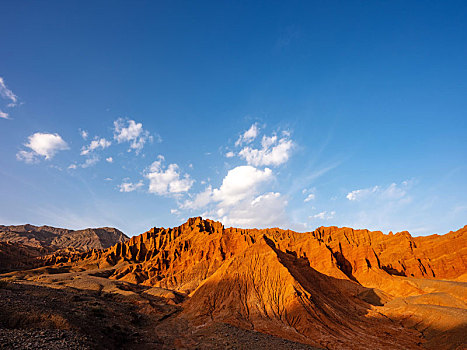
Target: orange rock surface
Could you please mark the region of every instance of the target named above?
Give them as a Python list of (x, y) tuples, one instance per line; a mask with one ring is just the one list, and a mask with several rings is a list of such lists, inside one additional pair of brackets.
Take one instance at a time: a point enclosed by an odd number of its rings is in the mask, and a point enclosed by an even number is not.
[[(211, 321), (220, 321), (320, 347), (364, 349), (371, 345), (377, 348), (420, 348), (421, 344), (439, 348), (454, 349), (465, 344), (467, 283), (463, 282), (467, 271), (467, 227), (444, 235), (413, 237), (407, 232), (386, 235), (380, 232), (347, 228), (323, 227), (311, 232), (301, 233), (279, 229), (247, 229), (225, 228), (221, 223), (199, 218), (190, 218), (185, 224), (174, 228), (156, 228), (104, 250), (92, 250), (85, 253), (49, 257), (46, 264), (65, 263), (88, 269), (101, 268), (109, 269), (109, 278), (150, 286), (161, 287), (190, 295), (180, 316), (199, 326)], [(425, 307), (438, 306), (430, 313)], [(443, 343), (441, 336), (447, 337)]]

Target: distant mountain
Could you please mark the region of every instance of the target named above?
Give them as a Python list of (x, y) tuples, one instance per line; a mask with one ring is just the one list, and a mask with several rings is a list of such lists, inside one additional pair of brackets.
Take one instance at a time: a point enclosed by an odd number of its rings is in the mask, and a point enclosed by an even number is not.
[(466, 345), (467, 323), (467, 284), (461, 281), (466, 280), (467, 266), (467, 226), (457, 231), (439, 236), (413, 237), (407, 232), (386, 235), (380, 232), (333, 227), (322, 227), (310, 232), (302, 233), (274, 228), (261, 230), (226, 228), (219, 222), (194, 218), (176, 228), (156, 228), (106, 249), (68, 254), (55, 254), (44, 259), (47, 265), (59, 264), (75, 271), (98, 267), (104, 271), (105, 278), (153, 287), (162, 287), (188, 296), (178, 318), (189, 321), (193, 327), (202, 327), (210, 322), (223, 322), (248, 330), (254, 330), (309, 345), (334, 349), (348, 348), (357, 349), (421, 349), (423, 344), (431, 348), (454, 349)]
[(37, 226), (26, 224), (27, 225), (9, 226), (0, 225), (0, 270), (25, 267), (30, 266), (31, 262), (36, 258), (57, 252), (72, 251), (76, 251), (83, 252), (92, 249), (104, 249), (129, 239), (126, 235), (117, 229), (108, 227), (98, 228), (89, 228), (81, 230), (72, 230), (47, 226)]

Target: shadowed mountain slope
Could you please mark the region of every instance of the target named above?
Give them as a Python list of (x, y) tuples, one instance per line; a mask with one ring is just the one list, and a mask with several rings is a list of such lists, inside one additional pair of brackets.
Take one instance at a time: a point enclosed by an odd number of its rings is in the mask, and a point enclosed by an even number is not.
[(34, 263), (35, 259), (45, 255), (60, 251), (86, 251), (90, 249), (104, 249), (112, 246), (119, 242), (124, 242), (128, 240), (127, 236), (117, 229), (108, 227), (100, 228), (89, 228), (81, 230), (71, 230), (46, 226), (37, 226), (26, 224), (27, 225), (9, 226), (0, 225), (0, 269), (22, 268), (30, 266)]

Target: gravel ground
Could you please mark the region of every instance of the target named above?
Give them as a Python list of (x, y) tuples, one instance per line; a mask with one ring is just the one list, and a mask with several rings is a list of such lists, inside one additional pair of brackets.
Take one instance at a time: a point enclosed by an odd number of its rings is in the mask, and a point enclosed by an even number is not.
[(12, 329), (0, 329), (0, 349), (17, 349), (52, 350), (75, 350), (90, 350), (89, 342), (87, 338), (79, 334), (70, 331), (58, 330), (34, 330)]

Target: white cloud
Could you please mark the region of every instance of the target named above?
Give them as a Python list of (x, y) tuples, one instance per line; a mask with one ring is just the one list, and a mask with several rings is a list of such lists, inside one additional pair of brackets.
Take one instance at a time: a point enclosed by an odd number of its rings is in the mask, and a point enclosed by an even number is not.
[(106, 160), (108, 163), (113, 163), (113, 158), (111, 157), (107, 157)]
[(278, 139), (277, 134), (272, 136), (263, 136), (260, 149), (253, 148), (248, 146), (244, 147), (239, 153), (239, 156), (245, 159), (249, 165), (260, 166), (268, 165), (277, 166), (287, 162), (291, 154), (294, 144), (292, 140), (290, 140), (288, 136)]
[(198, 209), (203, 208), (213, 201), (212, 194), (212, 187), (208, 186), (204, 191), (199, 193), (195, 195), (194, 199), (185, 201), (186, 202), (181, 205), (181, 208)]
[(112, 178), (108, 177), (103, 179), (105, 180), (103, 181), (112, 181)]
[(235, 153), (231, 151), (230, 151), (226, 153), (225, 156), (227, 158), (231, 158), (235, 156)]
[(17, 154), (17, 159), (25, 161), (27, 163), (33, 163), (41, 156), (48, 160), (52, 159), (56, 153), (62, 150), (67, 150), (69, 149), (68, 145), (62, 138), (59, 134), (40, 133), (38, 132), (28, 137), (28, 143), (25, 144), (31, 151), (20, 150)]
[(180, 211), (176, 209), (172, 209), (170, 210), (171, 214), (176, 215), (180, 215)]
[(88, 133), (86, 130), (79, 129), (81, 137), (85, 140), (87, 140), (89, 134)]
[(332, 211), (328, 213), (327, 211), (323, 211), (310, 217), (310, 218), (324, 220), (328, 220), (334, 218), (335, 214), (335, 211)]
[(9, 116), (9, 114), (4, 112), (0, 110), (0, 118), (3, 119), (10, 119)]
[(137, 154), (141, 151), (147, 141), (152, 141), (153, 139), (149, 132), (143, 129), (142, 123), (137, 123), (133, 120), (125, 120), (119, 117), (114, 123), (114, 138), (118, 143), (129, 142), (130, 144), (130, 149), (127, 151), (135, 150)]
[(8, 107), (12, 107), (16, 106), (18, 102), (18, 98), (17, 97), (11, 90), (7, 88), (3, 78), (1, 76), (0, 78), (0, 95), (5, 99), (9, 100), (10, 102), (8, 105)]
[(308, 202), (315, 199), (315, 195), (314, 193), (310, 193), (304, 200), (304, 202)]
[(130, 192), (134, 191), (143, 186), (143, 182), (141, 181), (137, 183), (125, 182), (120, 185), (119, 186), (119, 191), (122, 192)]
[(90, 145), (86, 147), (82, 147), (81, 153), (79, 154), (83, 155), (87, 155), (98, 148), (100, 148), (104, 149), (110, 146), (111, 145), (111, 141), (109, 141), (104, 138), (97, 138), (92, 141), (91, 141)]
[(381, 198), (383, 199), (392, 200), (396, 200), (406, 196), (407, 192), (406, 189), (409, 185), (409, 181), (404, 181), (400, 186), (395, 183), (390, 184), (386, 189), (382, 190), (381, 194)]
[(219, 189), (213, 189), (213, 200), (220, 202), (224, 206), (229, 206), (245, 198), (250, 194), (256, 191), (257, 186), (262, 183), (273, 178), (271, 169), (267, 168), (262, 171), (251, 166), (238, 166), (228, 172)]
[(245, 227), (269, 227), (282, 225), (286, 225), (287, 221), (287, 217), (285, 209), (287, 205), (287, 200), (284, 199), (280, 193), (269, 192), (253, 198), (254, 199), (242, 201), (228, 210), (221, 208), (217, 211), (218, 219), (228, 226)]
[[(423, 214), (427, 213), (422, 206), (430, 201), (425, 198), (423, 199), (417, 196), (411, 191), (416, 182), (414, 179), (409, 181), (395, 182), (387, 184), (370, 187), (350, 192), (347, 196), (350, 202), (347, 207), (348, 213), (341, 212), (340, 221), (343, 225), (356, 228), (363, 228), (392, 231), (405, 230), (417, 228), (413, 223), (418, 220), (413, 217), (422, 218)], [(413, 210), (413, 202), (417, 197), (420, 202), (415, 213)]]
[(163, 166), (164, 157), (160, 154), (157, 160), (151, 165), (145, 175), (145, 177), (149, 179), (149, 192), (161, 195), (165, 195), (176, 194), (188, 191), (193, 184), (194, 180), (192, 180), (188, 174), (181, 176), (178, 165), (176, 164), (170, 164), (165, 170)]
[(93, 157), (86, 159), (84, 163), (80, 165), (83, 168), (87, 168), (92, 166), (98, 163), (100, 159), (96, 156), (93, 156)]
[(380, 186), (376, 186), (368, 188), (356, 190), (349, 192), (346, 196), (347, 199), (351, 201), (360, 201), (364, 199), (376, 198), (378, 199), (390, 201), (393, 200), (399, 200), (407, 195), (407, 190), (411, 185), (411, 181), (404, 181), (400, 184), (392, 183), (385, 188)]
[(356, 190), (352, 191), (347, 194), (346, 198), (351, 201), (355, 201), (360, 200), (375, 192), (379, 191), (379, 186), (375, 186), (371, 188), (369, 188)]
[(203, 208), (208, 211), (204, 214), (216, 220), (220, 220), (226, 225), (230, 225), (242, 227), (263, 227), (282, 224), (286, 222), (285, 208), (287, 204), (287, 200), (282, 197), (280, 193), (270, 192), (259, 194), (262, 187), (273, 179), (272, 171), (268, 168), (261, 170), (251, 166), (240, 166), (230, 170), (224, 178), (220, 187), (213, 189), (209, 185), (204, 191), (197, 194), (193, 199), (186, 201), (179, 207), (183, 209), (194, 209), (198, 210)]
[(20, 150), (16, 155), (17, 160), (23, 161), (26, 163), (31, 164), (37, 162), (38, 160), (34, 152), (30, 151)]
[(68, 166), (68, 169), (76, 169), (77, 167), (77, 165), (76, 164), (72, 164)]
[(241, 135), (240, 135), (238, 139), (235, 143), (235, 146), (240, 146), (243, 144), (247, 144), (251, 142), (257, 137), (259, 130), (256, 123), (252, 125), (251, 126), (251, 127)]

